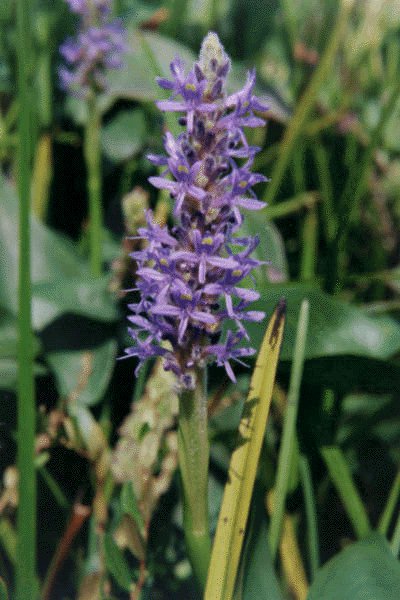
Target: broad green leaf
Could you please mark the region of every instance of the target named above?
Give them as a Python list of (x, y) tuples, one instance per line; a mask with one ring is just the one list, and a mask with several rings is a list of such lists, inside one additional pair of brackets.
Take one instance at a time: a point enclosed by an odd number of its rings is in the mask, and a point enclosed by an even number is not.
[(134, 520), (138, 526), (142, 534), (145, 526), (143, 518), (138, 505), (136, 497), (134, 493), (133, 487), (131, 482), (125, 482), (122, 487), (121, 494), (121, 507), (123, 512), (131, 516)]
[[(154, 101), (160, 98), (160, 89), (155, 80), (156, 76), (170, 77), (169, 65), (178, 53), (189, 66), (195, 61), (195, 55), (183, 45), (156, 33), (143, 33), (137, 30), (130, 29), (128, 33), (128, 51), (124, 56), (124, 65), (122, 69), (114, 70), (109, 73), (109, 85), (107, 96), (109, 102), (122, 98), (143, 101)], [(146, 45), (143, 40), (149, 45), (153, 53), (160, 72), (155, 72), (156, 65), (147, 51)]]
[(378, 534), (373, 534), (367, 538), (351, 545), (337, 555), (319, 570), (309, 591), (308, 600), (397, 600), (400, 596), (400, 564), (393, 556), (385, 539)]
[[(90, 277), (87, 264), (78, 254), (72, 242), (45, 226), (31, 215), (31, 267), (33, 287), (32, 311), (33, 327), (37, 330), (43, 328), (56, 318), (67, 312), (75, 313), (104, 321), (116, 319), (117, 313), (115, 305), (107, 289), (108, 277), (96, 279)], [(6, 309), (13, 315), (17, 315), (17, 301), (18, 249), (16, 242), (18, 238), (18, 202), (15, 188), (0, 176), (0, 257), (0, 306)]]
[(115, 365), (116, 349), (116, 344), (115, 340), (110, 340), (100, 346), (89, 350), (49, 352), (46, 356), (46, 360), (55, 376), (59, 393), (63, 397), (74, 396), (74, 400), (81, 405), (88, 406), (94, 405), (101, 400), (108, 386)]
[(129, 592), (133, 584), (133, 580), (128, 565), (122, 552), (118, 547), (109, 533), (106, 533), (104, 537), (104, 551), (106, 566), (108, 570), (118, 584), (124, 591)]
[[(0, 311), (0, 388), (5, 389), (14, 390), (17, 382), (17, 341), (18, 337), (17, 328), (17, 320), (9, 314)], [(39, 353), (40, 345), (37, 338), (33, 337), (33, 352), (35, 357)], [(43, 374), (46, 370), (35, 362), (34, 367), (35, 374)]]
[(108, 123), (102, 129), (101, 138), (103, 153), (114, 162), (121, 162), (129, 159), (136, 155), (142, 148), (146, 138), (146, 125), (144, 115), (140, 109), (134, 110), (125, 110), (120, 112)]
[(283, 282), (288, 279), (288, 266), (283, 239), (277, 227), (270, 221), (264, 219), (260, 220), (256, 213), (248, 213), (243, 224), (243, 229), (246, 234), (253, 236), (258, 235), (260, 242), (254, 253), (255, 257), (259, 260), (268, 262), (268, 265), (262, 265), (254, 274), (258, 283), (258, 288), (267, 285), (269, 280)]
[(58, 277), (50, 281), (33, 284), (32, 289), (33, 296), (32, 305), (32, 317), (33, 327), (37, 330), (41, 330), (62, 314), (71, 313), (102, 321), (111, 321), (116, 320), (118, 313), (116, 305), (108, 288), (110, 277), (106, 275), (97, 278), (89, 276), (71, 277), (67, 279)]
[(321, 453), (329, 472), (330, 477), (340, 497), (355, 532), (358, 537), (365, 537), (370, 531), (369, 519), (354, 482), (348, 465), (341, 449), (337, 447), (334, 446), (330, 447), (325, 447), (321, 448)]
[[(274, 306), (280, 297), (284, 296), (287, 300), (287, 321), (285, 338), (282, 350), (282, 360), (291, 360), (300, 306), (303, 299), (307, 298), (310, 303), (310, 321), (305, 355), (306, 359), (342, 355), (350, 355), (380, 359), (387, 359), (399, 352), (400, 348), (400, 326), (395, 320), (388, 317), (376, 318), (369, 316), (360, 308), (332, 297), (311, 285), (295, 283), (296, 284), (272, 284), (261, 290), (261, 299), (252, 305), (255, 309), (265, 310), (267, 314), (271, 314)], [(250, 323), (247, 327), (254, 345), (259, 346), (262, 338), (262, 328), (257, 324)]]
[(245, 403), (241, 421), (239, 427), (239, 442), (232, 456), (220, 512), (212, 553), (205, 594), (205, 600), (229, 600), (233, 592), (246, 526), (252, 492), (257, 470), (258, 461), (268, 416), (285, 321), (284, 301), (281, 301), (270, 320), (259, 354), (252, 378), (248, 397)]

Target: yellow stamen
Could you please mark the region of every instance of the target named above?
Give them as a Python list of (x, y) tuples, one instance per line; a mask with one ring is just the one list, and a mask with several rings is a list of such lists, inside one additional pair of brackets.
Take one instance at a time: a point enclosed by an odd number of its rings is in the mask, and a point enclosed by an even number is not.
[(236, 269), (232, 271), (232, 275), (235, 277), (240, 277), (243, 273), (244, 272), (240, 269)]
[(182, 293), (180, 296), (182, 300), (184, 300), (191, 301), (193, 298), (191, 294), (189, 293)]
[(202, 245), (204, 245), (211, 246), (213, 243), (213, 238), (210, 236), (202, 239)]
[(189, 169), (184, 165), (179, 165), (178, 168), (178, 172), (189, 173)]
[(245, 180), (241, 180), (239, 183), (239, 187), (244, 188), (246, 187), (248, 182)]
[(187, 83), (185, 86), (185, 89), (187, 90), (194, 91), (192, 92), (196, 91), (196, 87), (195, 85), (191, 83)]
[(160, 264), (164, 266), (168, 266), (168, 260), (165, 258), (161, 258), (160, 260)]

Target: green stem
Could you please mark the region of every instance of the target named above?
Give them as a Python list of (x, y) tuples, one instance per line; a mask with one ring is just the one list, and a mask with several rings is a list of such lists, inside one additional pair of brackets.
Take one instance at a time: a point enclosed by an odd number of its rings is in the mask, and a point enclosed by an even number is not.
[(279, 543), (285, 507), (287, 493), (290, 477), (290, 468), (294, 444), (300, 390), (305, 354), (305, 350), (309, 316), (309, 301), (304, 299), (301, 305), (297, 330), (295, 344), (287, 402), (287, 408), (285, 416), (282, 439), (279, 455), (275, 489), (275, 496), (274, 507), (271, 519), (269, 534), (269, 540), (272, 560), (276, 559), (275, 558)]
[(209, 529), (208, 506), (208, 477), (209, 453), (207, 403), (206, 369), (197, 369), (196, 374), (196, 386), (194, 390), (185, 391), (179, 397), (178, 449), (183, 498), (183, 523), (188, 554), (195, 574), (201, 585), (205, 586), (211, 550), (211, 542)]
[(18, 296), (19, 304), (18, 327), (18, 423), (17, 438), (18, 442), (17, 463), (19, 474), (19, 502), (17, 518), (17, 527), (18, 535), (16, 561), (16, 600), (26, 600), (32, 597), (36, 588), (36, 477), (34, 461), (35, 421), (36, 420), (33, 366), (33, 336), (31, 324), (31, 284), (30, 261), (30, 220), (31, 150), (31, 89), (27, 67), (29, 63), (29, 46), (30, 34), (29, 9), (24, 0), (17, 0), (17, 30), (18, 88), (20, 107), (18, 118), (19, 132), (18, 173), (19, 199), (19, 281)]
[(100, 276), (102, 272), (102, 233), (103, 221), (102, 198), (101, 155), (101, 143), (100, 139), (101, 129), (101, 115), (97, 107), (95, 98), (89, 100), (88, 105), (88, 118), (85, 129), (84, 138), (84, 154), (87, 171), (87, 186), (89, 206), (89, 230), (90, 260), (91, 271), (94, 277)]

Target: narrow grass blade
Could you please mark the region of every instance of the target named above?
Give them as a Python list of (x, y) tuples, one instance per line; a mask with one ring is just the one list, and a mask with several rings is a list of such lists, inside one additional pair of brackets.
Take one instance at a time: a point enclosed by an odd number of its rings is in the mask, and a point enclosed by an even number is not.
[(293, 197), (286, 200), (282, 201), (275, 205), (266, 208), (265, 213), (268, 220), (273, 220), (285, 217), (301, 211), (304, 209), (310, 209), (314, 207), (319, 198), (318, 192), (313, 191), (310, 191), (298, 194)]
[(399, 512), (396, 523), (391, 543), (391, 548), (393, 555), (397, 558), (399, 554), (400, 550), (400, 512)]
[(8, 600), (8, 596), (6, 584), (2, 578), (0, 578), (0, 600)]
[(145, 524), (141, 513), (139, 509), (138, 503), (133, 488), (132, 482), (126, 482), (123, 486), (121, 492), (121, 503), (122, 511), (127, 514), (131, 516), (138, 526), (143, 535), (145, 528)]
[(313, 579), (319, 567), (319, 541), (317, 521), (316, 506), (312, 482), (309, 464), (307, 458), (303, 455), (301, 455), (299, 464), (301, 481), (303, 490), (304, 498), (307, 527), (307, 542), (310, 561), (310, 566), (311, 576)]
[(318, 217), (318, 212), (313, 208), (308, 211), (303, 220), (302, 231), (302, 244), (300, 266), (300, 281), (310, 281), (314, 279), (317, 265), (318, 239), (319, 226)]
[(278, 548), (285, 507), (285, 504), (290, 477), (290, 466), (293, 453), (300, 387), (303, 369), (307, 331), (309, 316), (309, 304), (308, 300), (303, 300), (300, 310), (299, 319), (296, 336), (294, 354), (292, 367), (282, 439), (279, 455), (275, 489), (274, 510), (271, 519), (269, 535), (269, 540), (272, 559), (274, 560)]
[(278, 158), (271, 176), (271, 182), (267, 187), (266, 193), (264, 199), (268, 204), (272, 204), (275, 200), (283, 178), (290, 161), (298, 139), (302, 131), (303, 126), (315, 105), (319, 91), (329, 73), (336, 53), (348, 22), (349, 16), (355, 0), (342, 0), (339, 7), (337, 19), (322, 56), (312, 78), (297, 105), (296, 109), (283, 137)]
[[(308, 584), (303, 562), (296, 535), (296, 530), (293, 516), (286, 513), (283, 518), (282, 529), (282, 534), (280, 542), (280, 556), (283, 573), (294, 600), (306, 600), (308, 589)], [(274, 495), (273, 490), (266, 495), (266, 507), (269, 513), (273, 513), (274, 503)]]
[(249, 394), (245, 404), (239, 428), (239, 442), (232, 456), (213, 547), (204, 600), (228, 600), (232, 598), (239, 562), (259, 457), (267, 420), (283, 334), (285, 320), (286, 304), (283, 298), (279, 303), (269, 323), (258, 357), (251, 381)]
[(307, 335), (309, 308), (310, 306), (308, 300), (303, 300), (301, 305), (294, 349), (293, 362), (288, 395), (288, 399), (281, 445), (279, 452), (278, 467), (275, 488), (274, 510), (272, 514), (269, 532), (269, 542), (272, 558), (274, 561), (278, 547), (285, 509), (285, 504), (287, 492), (289, 487), (290, 474), (290, 466), (293, 454), (294, 443), (294, 439), (296, 435), (296, 428), (297, 412), (299, 401), (300, 387), (303, 370), (304, 359)]
[(322, 447), (321, 453), (329, 472), (330, 477), (342, 502), (353, 527), (354, 531), (358, 538), (362, 538), (369, 534), (371, 530), (369, 520), (364, 506), (358, 492), (343, 453), (340, 448), (333, 446), (331, 447)]
[(39, 220), (46, 221), (52, 175), (52, 140), (49, 133), (45, 133), (39, 138), (36, 150), (32, 176), (32, 210)]
[(400, 494), (400, 470), (396, 476), (389, 494), (389, 496), (382, 514), (379, 521), (378, 527), (378, 531), (384, 535), (388, 535), (387, 534), (393, 514), (396, 508)]

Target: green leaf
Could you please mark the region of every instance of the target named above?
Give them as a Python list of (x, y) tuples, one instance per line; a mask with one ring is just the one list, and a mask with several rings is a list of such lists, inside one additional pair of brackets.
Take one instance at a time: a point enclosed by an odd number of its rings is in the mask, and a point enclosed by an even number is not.
[[(4, 313), (0, 310), (0, 388), (12, 390), (16, 389), (17, 379), (17, 323), (15, 318), (8, 313)], [(40, 347), (38, 339), (34, 336), (33, 343), (33, 351), (35, 356), (39, 353)], [(35, 374), (43, 374), (46, 370), (35, 362), (34, 369)]]
[(348, 547), (332, 559), (318, 571), (315, 579), (309, 591), (308, 600), (397, 600), (400, 596), (400, 564), (395, 560), (385, 539), (380, 534), (374, 534)]
[(104, 537), (104, 550), (106, 566), (108, 570), (120, 587), (127, 592), (130, 591), (133, 581), (130, 570), (121, 550), (118, 547), (109, 533), (106, 533)]
[[(195, 55), (183, 45), (156, 33), (143, 33), (131, 28), (128, 33), (128, 51), (124, 56), (124, 66), (120, 69), (111, 71), (108, 78), (109, 86), (106, 96), (109, 105), (117, 99), (122, 98), (141, 101), (154, 101), (166, 96), (155, 82), (155, 76), (170, 77), (169, 65), (178, 53), (188, 66), (195, 61)], [(161, 72), (155, 72), (156, 66), (147, 52), (146, 43), (150, 46)]]
[[(272, 313), (273, 308), (281, 296), (285, 297), (287, 301), (287, 322), (282, 352), (282, 360), (290, 360), (292, 356), (297, 321), (301, 303), (304, 298), (308, 298), (310, 303), (310, 321), (305, 355), (307, 359), (343, 355), (349, 355), (380, 359), (387, 359), (399, 352), (400, 348), (400, 326), (395, 320), (388, 317), (376, 318), (367, 315), (362, 309), (332, 297), (311, 285), (294, 283), (296, 284), (271, 284), (262, 289), (260, 300), (252, 305), (252, 308), (266, 311), (267, 315)], [(262, 337), (262, 328), (258, 324), (250, 323), (247, 327), (250, 334), (252, 343), (256, 347), (260, 345)]]
[(254, 273), (260, 287), (265, 285), (269, 282), (269, 277), (274, 278), (273, 280), (282, 282), (288, 280), (288, 266), (283, 239), (277, 227), (270, 221), (263, 219), (260, 223), (260, 218), (254, 213), (249, 212), (246, 216), (243, 225), (243, 230), (246, 235), (258, 236), (260, 241), (254, 253), (255, 257), (259, 260), (268, 262), (268, 266), (262, 266)]
[(32, 321), (35, 329), (40, 330), (47, 326), (58, 317), (66, 313), (72, 313), (102, 321), (111, 321), (116, 320), (118, 313), (116, 305), (108, 288), (110, 277), (107, 275), (95, 278), (88, 275), (83, 277), (58, 278), (44, 283), (33, 284)]
[(141, 532), (143, 532), (145, 527), (144, 521), (138, 505), (136, 497), (134, 493), (132, 483), (127, 481), (122, 487), (121, 494), (121, 507), (123, 512), (131, 516), (134, 520), (138, 526)]
[[(71, 312), (101, 320), (114, 320), (118, 314), (111, 294), (107, 292), (108, 277), (96, 279), (90, 277), (87, 263), (80, 257), (71, 241), (52, 231), (31, 215), (31, 256), (33, 291), (32, 309), (33, 327), (40, 330), (65, 312)], [(15, 188), (0, 176), (0, 257), (0, 306), (8, 310), (13, 316), (17, 315), (17, 301), (18, 249), (15, 242), (18, 237), (18, 202)]]
[(264, 598), (270, 600), (282, 600), (282, 596), (270, 553), (268, 541), (268, 530), (265, 512), (261, 490), (258, 490), (253, 502), (253, 509), (251, 522), (249, 532), (249, 539), (245, 549), (243, 558), (244, 564), (243, 586), (242, 597), (243, 600), (253, 600), (256, 598)]
[(135, 110), (125, 110), (120, 112), (108, 123), (102, 128), (102, 148), (106, 156), (111, 160), (117, 163), (130, 159), (138, 153), (142, 148), (146, 138), (146, 125), (144, 115), (140, 108)]
[(117, 345), (114, 340), (110, 340), (100, 346), (90, 350), (70, 351), (51, 352), (46, 355), (46, 359), (49, 366), (54, 373), (57, 383), (59, 394), (63, 397), (74, 395), (77, 403), (86, 406), (92, 406), (101, 400), (108, 386), (115, 364)]

